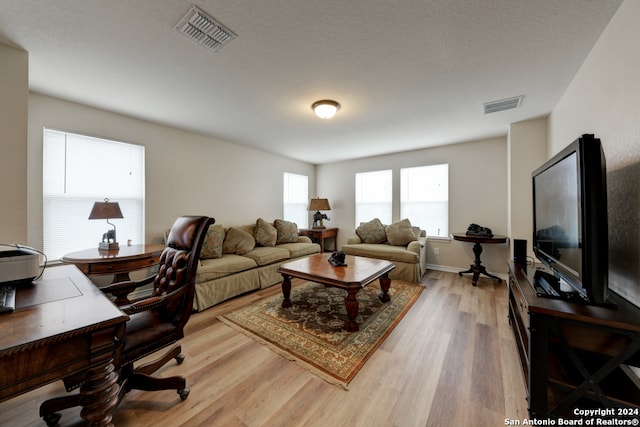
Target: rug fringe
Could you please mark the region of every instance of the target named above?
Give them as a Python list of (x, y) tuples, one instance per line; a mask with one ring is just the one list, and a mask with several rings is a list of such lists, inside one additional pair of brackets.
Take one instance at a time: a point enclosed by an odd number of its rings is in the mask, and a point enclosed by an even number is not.
[(301, 359), (296, 357), (290, 353), (267, 340), (245, 329), (222, 316), (218, 316), (217, 319), (233, 329), (242, 333), (246, 336), (258, 342), (277, 354), (286, 359), (294, 362), (304, 369), (328, 383), (341, 388), (346, 391), (349, 391), (348, 384), (326, 373), (309, 363)]

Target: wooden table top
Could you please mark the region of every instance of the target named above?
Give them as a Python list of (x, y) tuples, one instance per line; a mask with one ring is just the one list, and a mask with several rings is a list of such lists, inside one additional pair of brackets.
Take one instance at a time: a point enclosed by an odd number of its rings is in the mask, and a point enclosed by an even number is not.
[(341, 287), (353, 285), (362, 287), (392, 270), (396, 266), (389, 261), (349, 255), (345, 256), (346, 266), (340, 266), (336, 267), (327, 260), (332, 255), (329, 253), (321, 253), (283, 264), (278, 268), (280, 273), (325, 284), (332, 284)]
[(506, 243), (507, 239), (507, 236), (501, 235), (485, 236), (469, 235), (465, 233), (452, 233), (454, 240), (476, 243), (486, 243), (491, 244)]
[(120, 246), (119, 250), (113, 251), (99, 250), (97, 247), (70, 253), (63, 256), (61, 260), (66, 263), (99, 262), (110, 262), (116, 259), (120, 260), (135, 259), (140, 257), (153, 256), (157, 256), (161, 254), (165, 247), (163, 244), (141, 244), (129, 246), (125, 245)]

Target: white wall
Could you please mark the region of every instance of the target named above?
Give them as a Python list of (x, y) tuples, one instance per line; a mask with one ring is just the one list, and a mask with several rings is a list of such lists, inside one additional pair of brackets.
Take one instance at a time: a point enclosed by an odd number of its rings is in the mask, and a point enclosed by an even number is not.
[(0, 194), (0, 244), (27, 244), (27, 159), (27, 122), (28, 100), (28, 53), (0, 43), (0, 130)]
[[(317, 166), (316, 182), (318, 195), (329, 199), (332, 209), (329, 214), (331, 221), (325, 222), (325, 226), (340, 227), (338, 243), (340, 247), (355, 230), (355, 173), (387, 169), (393, 169), (394, 189), (394, 221), (399, 219), (399, 181), (401, 168), (445, 163), (449, 163), (450, 185), (449, 224), (450, 232), (464, 232), (470, 223), (477, 223), (492, 229), (495, 234), (507, 235), (507, 138), (490, 139), (349, 161)], [(427, 253), (427, 263), (445, 270), (457, 270), (467, 268), (473, 261), (472, 244), (454, 241), (433, 239), (428, 242)], [(482, 261), (489, 271), (506, 273), (507, 245), (485, 245)], [(439, 247), (440, 255), (434, 254), (434, 247)]]
[(283, 189), (283, 171), (308, 175), (311, 194), (314, 187), (315, 170), (313, 165), (145, 121), (38, 94), (32, 93), (29, 98), (29, 208), (29, 242), (35, 247), (42, 247), (42, 128), (46, 127), (144, 145), (146, 153), (146, 242), (159, 242), (165, 229), (169, 228), (177, 216), (185, 214), (200, 214), (214, 217), (217, 223), (227, 226), (254, 223), (259, 215), (269, 221), (282, 217)]
[(611, 288), (628, 297), (640, 306), (640, 104), (640, 50), (638, 46), (640, 30), (636, 20), (640, 15), (640, 0), (625, 0), (614, 16), (550, 116), (549, 156), (557, 152), (583, 133), (593, 133), (602, 140), (607, 161), (607, 169), (609, 221), (609, 280)]
[[(509, 193), (508, 197), (509, 215), (509, 230), (508, 235), (513, 239), (522, 239), (527, 241), (527, 249), (529, 256), (534, 257), (532, 248), (533, 230), (533, 201), (531, 173), (547, 159), (547, 147), (548, 121), (546, 117), (512, 124), (509, 131), (508, 142)], [(513, 248), (510, 254), (513, 255)]]

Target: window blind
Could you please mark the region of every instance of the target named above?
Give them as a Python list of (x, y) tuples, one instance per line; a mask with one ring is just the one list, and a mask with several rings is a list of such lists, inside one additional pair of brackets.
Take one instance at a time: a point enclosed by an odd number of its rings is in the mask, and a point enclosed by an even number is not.
[(283, 200), (283, 219), (297, 224), (298, 228), (307, 228), (309, 216), (307, 209), (307, 205), (309, 200), (308, 191), (308, 176), (284, 172)]
[(125, 218), (109, 220), (116, 226), (118, 240), (121, 244), (129, 239), (138, 244), (144, 243), (144, 195), (145, 189), (144, 146), (97, 138), (44, 128), (43, 141), (43, 249), (49, 260), (59, 259), (67, 253), (88, 248), (97, 247), (103, 233), (112, 228), (105, 220), (87, 220), (94, 202), (107, 198), (112, 202), (118, 202)]

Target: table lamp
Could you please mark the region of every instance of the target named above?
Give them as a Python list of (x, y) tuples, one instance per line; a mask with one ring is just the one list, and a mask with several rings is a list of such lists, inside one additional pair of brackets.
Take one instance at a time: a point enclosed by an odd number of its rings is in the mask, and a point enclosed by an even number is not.
[(326, 211), (331, 210), (330, 205), (327, 198), (312, 198), (309, 203), (308, 210), (311, 211), (315, 210), (316, 211), (313, 216), (313, 224), (312, 228), (317, 229), (322, 229), (326, 228), (323, 224), (323, 219), (331, 220), (327, 215), (320, 212), (322, 210)]
[(107, 230), (107, 232), (102, 235), (102, 240), (99, 244), (99, 250), (117, 250), (120, 248), (116, 238), (116, 227), (113, 223), (109, 222), (109, 219), (119, 218), (123, 218), (123, 215), (119, 206), (118, 202), (109, 202), (109, 198), (105, 198), (103, 202), (95, 202), (88, 219), (92, 220), (95, 219), (105, 219), (113, 228), (113, 230)]

